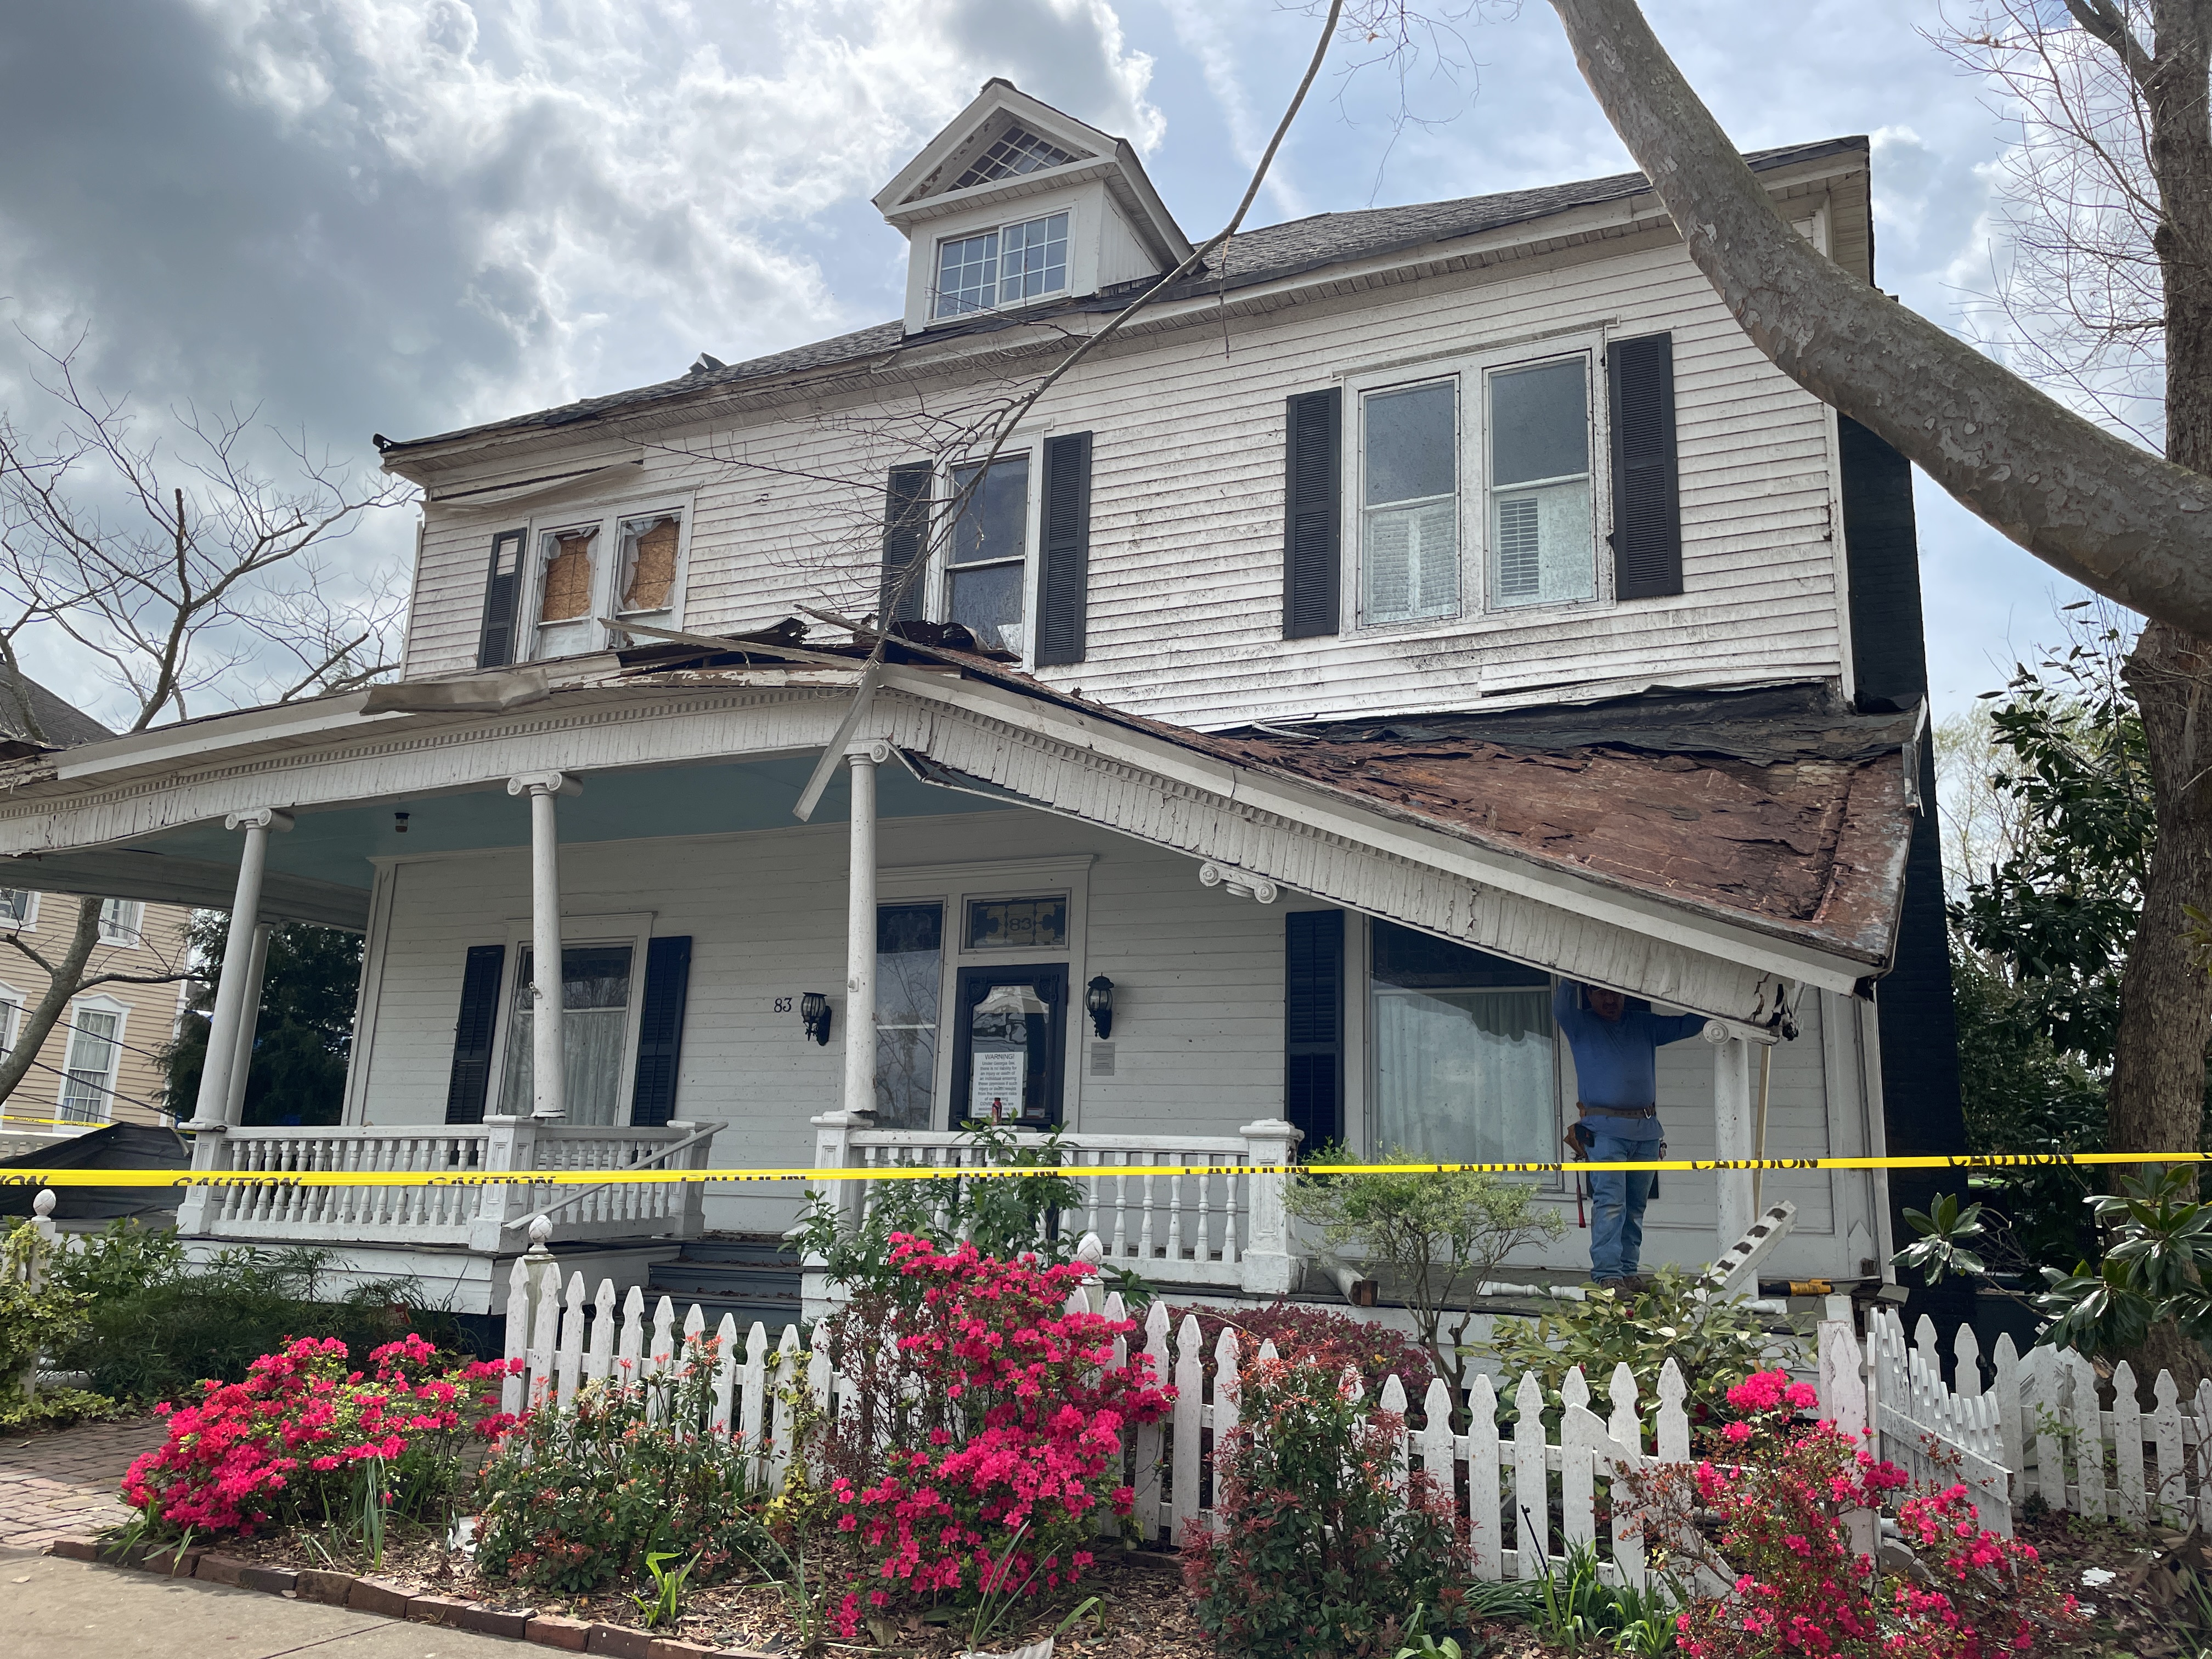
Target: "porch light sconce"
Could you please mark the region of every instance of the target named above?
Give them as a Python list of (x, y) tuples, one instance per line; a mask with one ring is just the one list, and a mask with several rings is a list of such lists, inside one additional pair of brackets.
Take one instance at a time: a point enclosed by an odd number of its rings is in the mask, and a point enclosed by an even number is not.
[(1097, 1036), (1102, 1041), (1110, 1037), (1114, 1012), (1114, 982), (1108, 977), (1101, 974), (1091, 979), (1086, 987), (1085, 1007), (1091, 1019)]
[(831, 1007), (827, 995), (817, 991), (803, 994), (800, 1002), (800, 1012), (805, 1033), (820, 1045), (826, 1046), (830, 1039), (832, 1016)]
[(404, 810), (394, 812), (394, 833), (403, 835), (408, 833), (409, 830), (410, 814)]
[(1251, 898), (1262, 904), (1273, 904), (1279, 895), (1279, 884), (1266, 878), (1228, 865), (1207, 861), (1200, 866), (1199, 878), (1202, 885), (1208, 887), (1223, 886), (1231, 894)]

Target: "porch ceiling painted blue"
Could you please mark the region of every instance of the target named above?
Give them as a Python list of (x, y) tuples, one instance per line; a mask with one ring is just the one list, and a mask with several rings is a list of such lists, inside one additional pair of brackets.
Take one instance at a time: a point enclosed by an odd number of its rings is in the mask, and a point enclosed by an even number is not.
[[(558, 802), (559, 839), (562, 844), (795, 828), (792, 810), (816, 763), (813, 757), (787, 757), (719, 765), (650, 768), (580, 775), (583, 793)], [(367, 889), (374, 877), (369, 858), (526, 846), (530, 835), (528, 802), (508, 795), (502, 786), (419, 799), (392, 799), (371, 805), (297, 811), (295, 830), (270, 838), (269, 866), (272, 871)], [(878, 815), (889, 818), (1013, 810), (921, 782), (896, 763), (878, 769)], [(131, 847), (219, 863), (235, 863), (240, 840), (218, 821), (208, 821), (131, 842)], [(844, 822), (850, 796), (842, 768), (812, 816), (816, 824)], [(394, 831), (394, 812), (410, 813), (407, 834)]]

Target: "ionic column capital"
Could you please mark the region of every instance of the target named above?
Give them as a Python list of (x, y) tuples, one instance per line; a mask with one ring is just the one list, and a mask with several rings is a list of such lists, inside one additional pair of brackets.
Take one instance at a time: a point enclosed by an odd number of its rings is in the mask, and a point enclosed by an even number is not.
[(227, 814), (225, 820), (226, 828), (229, 830), (259, 829), (267, 830), (287, 831), (294, 827), (294, 818), (290, 813), (273, 807), (260, 807)]
[(511, 796), (535, 795), (580, 795), (584, 788), (580, 780), (557, 770), (544, 770), (515, 775), (507, 779), (507, 790)]
[(891, 746), (887, 740), (878, 738), (854, 740), (847, 744), (843, 757), (848, 763), (866, 763), (879, 766), (888, 764), (891, 757)]

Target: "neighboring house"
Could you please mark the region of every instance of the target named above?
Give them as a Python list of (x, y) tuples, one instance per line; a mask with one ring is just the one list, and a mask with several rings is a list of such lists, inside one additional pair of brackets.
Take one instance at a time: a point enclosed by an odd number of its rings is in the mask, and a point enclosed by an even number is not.
[[(33, 1064), (0, 1108), (0, 1127), (10, 1133), (79, 1133), (84, 1128), (117, 1121), (154, 1126), (166, 1121), (161, 1052), (175, 1036), (183, 1001), (183, 982), (173, 977), (186, 967), (189, 908), (131, 899), (104, 900), (99, 942), (86, 966), (88, 977), (112, 974), (161, 979), (154, 983), (106, 982), (91, 986), (74, 999), (42, 1044)], [(65, 950), (76, 922), (77, 897), (26, 890), (0, 890), (0, 932), (24, 939), (50, 959)], [(0, 1039), (11, 1052), (27, 1014), (46, 995), (50, 977), (25, 955), (0, 942)]]
[[(1576, 1088), (1548, 1005), (1561, 974), (1709, 1015), (1708, 1036), (1664, 1051), (1660, 1097), (1675, 1154), (1850, 1154), (1960, 1147), (1909, 470), (1769, 365), (1715, 300), (1641, 176), (1312, 218), (1241, 234), (1038, 403), (944, 538), (929, 537), (981, 457), (936, 454), (931, 425), (1018, 393), (1190, 251), (1129, 145), (994, 82), (876, 198), (913, 249), (903, 318), (791, 352), (382, 450), (427, 498), (404, 674), (396, 686), (143, 732), (20, 771), (0, 799), (0, 847), (96, 890), (220, 907), (353, 927), (368, 936), (343, 1129), (226, 1128), (220, 1064), (200, 1097), (204, 1167), (411, 1170), (428, 1182), (505, 1168), (781, 1167), (950, 1158), (971, 1115), (1058, 1128), (1082, 1162), (1204, 1164), (1206, 1176), (1097, 1177), (1083, 1224), (1158, 1281), (1266, 1296), (1299, 1276), (1275, 1177), (1240, 1172), (1318, 1142), (1488, 1159), (1556, 1158)], [(318, 1239), (495, 1310), (530, 1214), (548, 1208), (556, 1244), (635, 1281), (702, 1226), (779, 1231), (801, 1197), (793, 1182), (694, 1189), (422, 1187), (195, 1193), (185, 1224), (210, 1237)], [(1771, 1272), (1878, 1275), (1905, 1183), (1856, 1173), (1769, 1176), (1760, 1196), (1799, 1206)], [(1873, 280), (1868, 143), (1844, 137), (1751, 157), (1782, 216), (1859, 279)], [(1704, 1261), (1752, 1218), (1749, 1175), (1668, 1178), (1650, 1216), (1645, 1258)], [(248, 951), (228, 951), (216, 1048), (255, 1001)], [(1587, 1261), (1574, 1231), (1530, 1270)], [(804, 823), (793, 812), (826, 756), (830, 787)], [(1571, 1221), (1572, 1183), (1542, 1178)]]
[[(0, 1105), (0, 1139), (73, 1134), (110, 1122), (161, 1124), (164, 1073), (157, 1055), (176, 1034), (183, 996), (181, 982), (170, 977), (185, 966), (190, 908), (130, 898), (107, 898), (102, 906), (99, 939), (85, 969), (88, 979), (114, 973), (160, 982), (94, 984), (75, 998), (48, 1035), (18, 1086)], [(33, 681), (0, 674), (0, 769), (79, 744), (113, 737), (112, 732)], [(0, 890), (0, 934), (21, 939), (52, 961), (65, 952), (77, 921), (77, 896), (18, 887)], [(51, 976), (24, 952), (0, 941), (0, 1053), (13, 1052), (27, 1015), (46, 994)]]

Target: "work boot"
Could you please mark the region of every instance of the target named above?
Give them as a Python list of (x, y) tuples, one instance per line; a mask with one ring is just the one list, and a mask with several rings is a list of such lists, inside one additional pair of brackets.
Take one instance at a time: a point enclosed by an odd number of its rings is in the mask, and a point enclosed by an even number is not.
[(1630, 1280), (1625, 1277), (1615, 1276), (1595, 1279), (1595, 1287), (1620, 1296), (1624, 1296), (1632, 1293), (1634, 1287)]

